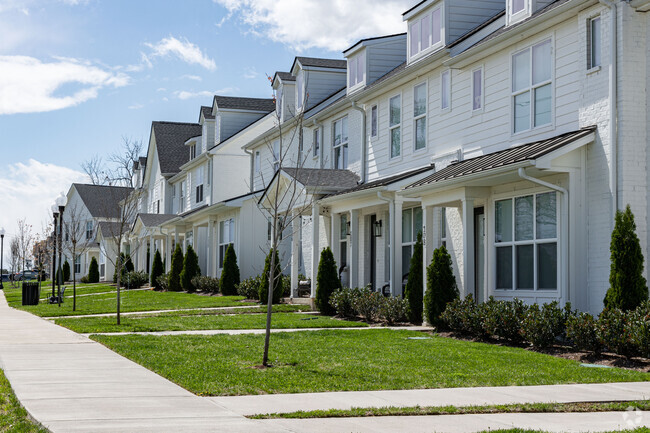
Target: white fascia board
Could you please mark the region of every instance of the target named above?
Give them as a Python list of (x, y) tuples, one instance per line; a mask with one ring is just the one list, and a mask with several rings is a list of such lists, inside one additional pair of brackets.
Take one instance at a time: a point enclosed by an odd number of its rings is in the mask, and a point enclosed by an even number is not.
[(592, 133), (559, 148), (535, 160), (535, 167), (541, 169), (553, 169), (553, 160), (565, 155), (575, 150), (592, 143), (595, 141), (595, 132)]

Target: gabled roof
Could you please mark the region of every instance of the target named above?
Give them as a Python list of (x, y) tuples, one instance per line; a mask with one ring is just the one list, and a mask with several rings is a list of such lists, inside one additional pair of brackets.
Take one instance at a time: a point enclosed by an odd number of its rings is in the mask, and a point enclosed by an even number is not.
[(268, 112), (275, 110), (275, 103), (273, 99), (261, 98), (237, 97), (219, 96), (215, 94), (214, 101), (219, 108), (223, 109), (244, 110)]
[(304, 67), (316, 67), (338, 69), (347, 69), (347, 60), (331, 59), (320, 58), (304, 57), (299, 56), (295, 58), (294, 65), (297, 60)]
[(201, 125), (197, 123), (191, 123), (169, 122), (154, 121), (152, 124), (152, 132), (155, 136), (158, 155), (161, 173), (166, 176), (175, 174), (179, 172), (182, 165), (189, 161), (189, 152), (184, 143), (190, 138), (201, 135), (202, 131)]
[(205, 119), (213, 119), (216, 117), (212, 115), (212, 107), (206, 106), (201, 106), (201, 113)]
[(494, 169), (527, 161), (531, 161), (548, 154), (583, 137), (587, 137), (595, 131), (597, 127), (587, 127), (579, 130), (559, 135), (551, 138), (530, 143), (514, 147), (504, 150), (454, 163), (406, 187), (408, 189), (453, 179), (472, 174), (484, 172)]
[(74, 183), (73, 185), (87, 209), (94, 218), (120, 218), (120, 212), (119, 203), (127, 197), (134, 189), (128, 187), (82, 184)]
[(288, 72), (281, 72), (279, 71), (275, 73), (274, 82), (276, 77), (281, 79), (283, 81), (295, 81), (296, 79), (297, 78), (290, 73)]
[(395, 38), (400, 37), (406, 37), (408, 33), (404, 32), (402, 33), (394, 34), (374, 37), (366, 38), (360, 40), (342, 52), (344, 53), (344, 54), (350, 51), (356, 47), (361, 44), (366, 44), (364, 43), (379, 41), (385, 39)]
[(308, 188), (336, 189), (336, 190), (348, 188), (358, 185), (359, 180), (359, 176), (349, 170), (335, 169), (290, 168), (283, 168), (282, 171), (299, 182), (299, 183)]
[(383, 187), (408, 179), (408, 178), (434, 170), (434, 166), (428, 165), (419, 168), (395, 175), (372, 181), (361, 184), (349, 189), (348, 189), (331, 194), (328, 197), (338, 196), (371, 189)]
[(138, 215), (138, 216), (144, 227), (156, 227), (171, 219), (176, 217), (178, 215), (170, 214), (156, 214), (142, 213)]
[[(120, 234), (121, 222), (112, 222), (102, 221), (98, 223), (98, 231), (97, 233), (101, 232), (103, 238), (106, 238), (119, 235)], [(129, 226), (125, 224), (122, 231), (122, 234), (126, 234), (128, 230)]]

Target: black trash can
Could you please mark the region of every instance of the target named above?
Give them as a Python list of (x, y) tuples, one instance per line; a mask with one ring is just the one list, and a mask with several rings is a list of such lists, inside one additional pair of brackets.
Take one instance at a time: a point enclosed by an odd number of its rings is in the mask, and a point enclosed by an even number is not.
[(22, 305), (38, 305), (40, 296), (39, 289), (39, 282), (22, 282)]

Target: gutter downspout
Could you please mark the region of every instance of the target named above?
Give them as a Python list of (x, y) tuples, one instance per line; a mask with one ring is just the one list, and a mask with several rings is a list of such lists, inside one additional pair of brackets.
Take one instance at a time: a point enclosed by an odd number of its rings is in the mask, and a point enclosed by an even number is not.
[(352, 101), (352, 108), (356, 110), (361, 113), (362, 117), (362, 138), (361, 161), (361, 169), (360, 184), (365, 183), (366, 179), (366, 170), (367, 148), (367, 115), (365, 109), (360, 108), (357, 104), (356, 101)]
[[(250, 181), (249, 179), (250, 185), (250, 192), (254, 192), (254, 175), (255, 175), (254, 171), (255, 167), (254, 166), (254, 162), (253, 151), (248, 149), (243, 149), (245, 153), (249, 155), (250, 157)], [(214, 171), (214, 166), (213, 169)]]
[(566, 189), (556, 185), (536, 178), (528, 175), (525, 168), (522, 167), (518, 169), (518, 174), (520, 178), (556, 191), (562, 193), (562, 203), (561, 222), (562, 234), (559, 238), (561, 242), (561, 255), (560, 260), (563, 276), (562, 280), (563, 284), (562, 293), (564, 302), (569, 302), (569, 264), (569, 250), (568, 246), (569, 240), (569, 193)]
[(389, 278), (391, 289), (391, 293), (395, 294), (396, 287), (393, 287), (394, 280), (395, 262), (395, 206), (394, 199), (383, 196), (382, 191), (378, 191), (377, 194), (378, 199), (388, 203), (389, 205), (389, 217), (390, 225), (389, 229), (390, 249), (390, 253)]
[(610, 178), (610, 189), (612, 192), (612, 216), (611, 221), (613, 226), (618, 205), (618, 158), (617, 149), (618, 145), (617, 140), (618, 133), (617, 122), (618, 118), (617, 99), (617, 70), (618, 66), (617, 57), (617, 7), (615, 1), (611, 0), (599, 0), (599, 2), (609, 8), (611, 12), (610, 23), (610, 58), (609, 81), (610, 107), (610, 117), (609, 121), (610, 131), (610, 157), (611, 161)]

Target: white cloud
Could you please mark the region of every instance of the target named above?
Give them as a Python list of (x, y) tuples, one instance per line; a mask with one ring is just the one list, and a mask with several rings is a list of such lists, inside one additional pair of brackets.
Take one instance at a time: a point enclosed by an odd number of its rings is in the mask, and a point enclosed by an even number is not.
[(202, 81), (202, 77), (195, 75), (191, 75), (187, 74), (180, 77), (182, 79), (186, 79), (196, 81)]
[(129, 106), (128, 105), (128, 109), (134, 110), (141, 109), (145, 106), (142, 104), (137, 103)]
[(151, 66), (150, 59), (157, 57), (165, 57), (174, 56), (183, 61), (189, 64), (197, 64), (211, 71), (216, 70), (216, 65), (213, 59), (204, 54), (198, 46), (190, 42), (185, 38), (180, 39), (170, 36), (161, 40), (154, 44), (148, 43), (144, 44), (153, 50), (148, 56), (143, 55), (143, 61), (148, 62), (148, 66)]
[(294, 0), (213, 0), (228, 9), (228, 17), (236, 17), (249, 27), (252, 33), (286, 45), (298, 51), (302, 51), (312, 48), (319, 48), (334, 51), (342, 51), (359, 39), (401, 32), (406, 30), (401, 14), (413, 4), (413, 0), (388, 0), (380, 2), (373, 0), (336, 0), (329, 2), (318, 0), (302, 0), (298, 3)]
[(8, 241), (17, 231), (17, 219), (26, 217), (27, 223), (33, 225), (33, 233), (41, 233), (43, 223), (49, 222), (51, 215), (50, 207), (60, 192), (66, 193), (73, 182), (88, 182), (87, 176), (83, 173), (69, 168), (41, 162), (30, 158), (26, 163), (17, 163), (6, 166), (0, 171), (0, 203), (9, 204), (4, 206), (0, 215), (0, 227), (4, 227), (8, 231), (5, 240), (5, 259), (6, 257)]
[[(47, 63), (35, 58), (26, 56), (0, 56), (0, 115), (5, 114), (44, 112), (67, 108), (97, 97), (99, 90), (105, 87), (121, 87), (130, 83), (130, 77), (122, 73), (104, 70), (87, 62), (68, 58), (59, 58), (52, 62)], [(64, 90), (61, 95), (57, 93), (63, 85), (75, 84), (75, 90)]]
[(227, 95), (236, 93), (240, 89), (233, 87), (228, 87), (220, 89), (213, 91), (199, 91), (195, 92), (185, 91), (175, 91), (174, 94), (178, 99), (184, 100), (201, 97), (211, 97), (216, 94), (217, 95)]
[(246, 67), (244, 70), (244, 78), (247, 79), (254, 79), (258, 77), (260, 75), (259, 74), (254, 67)]

